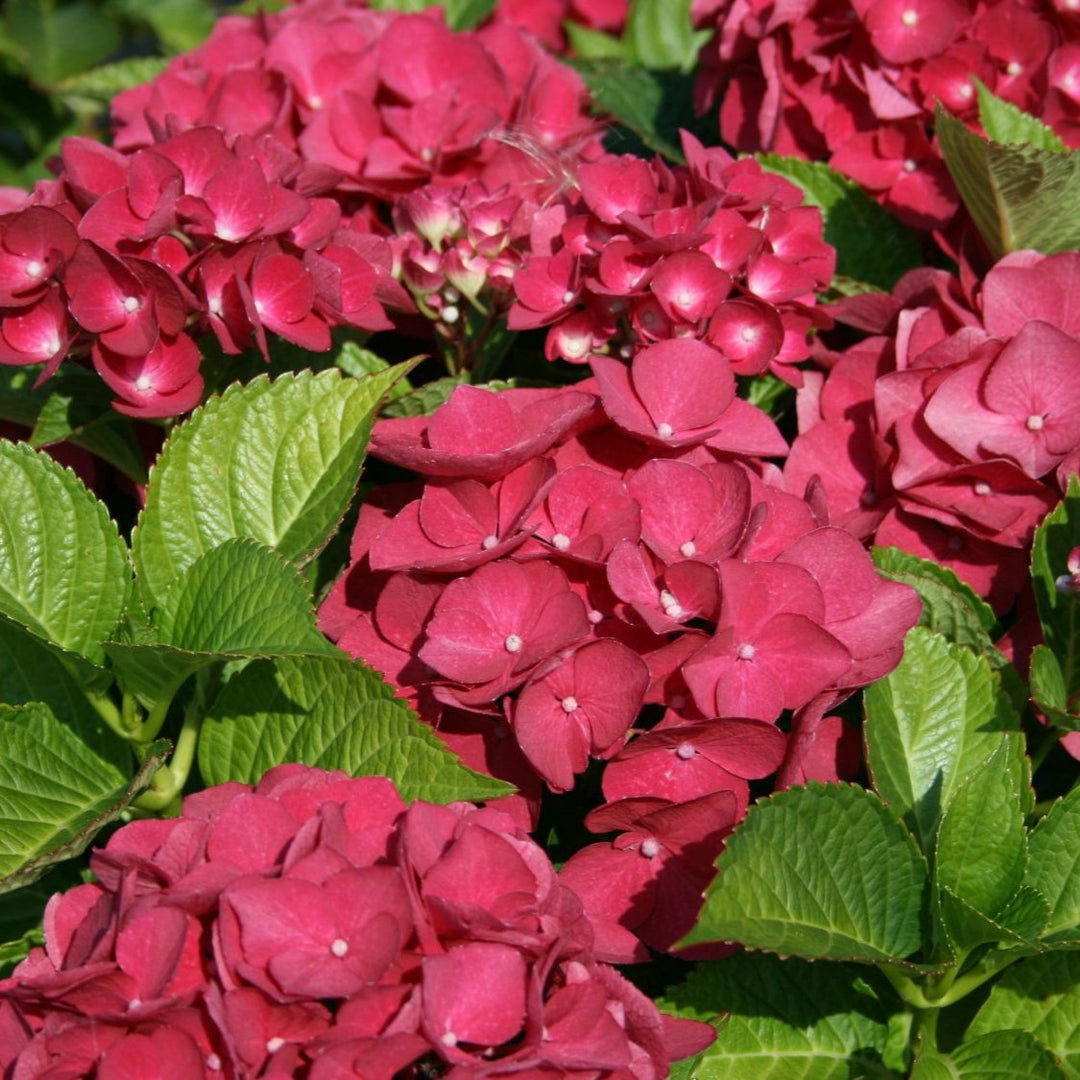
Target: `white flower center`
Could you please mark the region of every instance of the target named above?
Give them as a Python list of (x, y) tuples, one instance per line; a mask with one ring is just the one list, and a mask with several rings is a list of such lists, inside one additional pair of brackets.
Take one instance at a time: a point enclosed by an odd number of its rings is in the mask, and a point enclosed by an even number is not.
[(125, 311), (130, 314), (138, 310), (141, 306), (138, 298), (134, 296), (128, 296), (123, 299), (122, 304)]
[(692, 558), (697, 552), (696, 544), (692, 541), (687, 541), (680, 546), (680, 553), (686, 558)]
[(677, 600), (671, 592), (667, 590), (662, 590), (660, 594), (660, 603), (667, 615), (672, 618), (678, 618), (683, 614), (683, 610)]
[(212, 1071), (219, 1071), (222, 1066), (222, 1062), (219, 1056), (215, 1053), (210, 1053), (205, 1059), (205, 1063), (208, 1069)]
[(916, 26), (919, 20), (917, 11), (911, 9), (907, 9), (902, 12), (900, 19), (902, 23), (905, 27), (912, 28)]
[(452, 325), (459, 321), (460, 317), (460, 309), (455, 305), (447, 305), (442, 308), (440, 315), (441, 320), (448, 325)]
[(737, 655), (739, 659), (748, 661), (753, 659), (756, 653), (755, 646), (749, 643), (745, 643), (740, 645), (737, 651)]
[(562, 699), (561, 704), (562, 709), (568, 714), (569, 714), (575, 711), (579, 708), (579, 704), (575, 697), (571, 696), (568, 696)]
[(345, 939), (337, 938), (331, 943), (330, 948), (331, 953), (336, 957), (340, 959), (345, 957), (349, 950), (349, 944)]
[(663, 422), (656, 426), (656, 435), (662, 439), (669, 439), (672, 437), (674, 430), (671, 424)]
[(676, 755), (683, 760), (689, 760), (696, 755), (696, 751), (691, 743), (681, 743), (676, 748)]
[(903, 161), (903, 167), (904, 171), (910, 174), (916, 171), (918, 167), (917, 163), (914, 159), (908, 158)]
[(272, 1054), (274, 1053), (285, 1045), (285, 1039), (279, 1036), (275, 1036), (268, 1039), (265, 1045), (267, 1053)]
[(1031, 414), (1026, 421), (1026, 427), (1031, 431), (1038, 431), (1043, 429), (1045, 421), (1043, 416), (1039, 414)]
[(594, 625), (599, 624), (604, 618), (603, 613), (596, 609), (592, 609), (587, 613), (587, 618), (590, 623)]
[(505, 638), (504, 645), (506, 651), (512, 653), (518, 653), (522, 649), (523, 643), (522, 638), (518, 635), (512, 633)]
[(433, 161), (435, 155), (434, 150), (430, 147), (426, 147), (421, 150), (420, 155), (421, 160), (426, 163)]
[(458, 1038), (454, 1032), (447, 1031), (439, 1038), (442, 1044), (448, 1047), (452, 1047), (456, 1046), (458, 1042)]
[(561, 533), (555, 533), (552, 538), (552, 543), (555, 548), (560, 551), (567, 551), (571, 544), (571, 541), (569, 537)]
[(969, 83), (966, 82), (957, 88), (957, 93), (960, 98), (966, 100), (970, 100), (974, 95), (974, 87)]
[(979, 496), (986, 496), (992, 494), (992, 488), (988, 483), (980, 481), (980, 482), (975, 483), (973, 489), (975, 494)]
[(1023, 74), (1024, 68), (1018, 61), (1012, 60), (1006, 66), (1006, 73), (1012, 77), (1017, 77)]
[(309, 107), (316, 110), (321, 109), (323, 105), (323, 100), (321, 96), (316, 94), (309, 97), (308, 102)]
[(575, 292), (571, 290), (566, 290), (563, 295), (563, 304), (568, 305), (574, 301), (576, 296)]
[(43, 264), (36, 260), (32, 260), (25, 265), (25, 272), (28, 277), (34, 279), (40, 278), (44, 270)]
[(641, 854), (645, 857), (651, 859), (657, 856), (660, 852), (660, 844), (654, 837), (648, 837), (642, 841), (639, 849)]
[(494, 535), (488, 535), (482, 541), (481, 545), (484, 550), (489, 550), (498, 544), (498, 538)]
[(254, 303), (254, 307), (256, 312), (259, 316), (263, 315), (265, 311), (265, 307), (261, 300), (256, 300)]
[(146, 392), (153, 389), (153, 385), (152, 380), (145, 374), (139, 376), (135, 382), (135, 389), (141, 392)]
[(740, 335), (744, 342), (749, 343), (756, 341), (759, 335), (759, 329), (756, 327), (748, 325), (741, 330)]

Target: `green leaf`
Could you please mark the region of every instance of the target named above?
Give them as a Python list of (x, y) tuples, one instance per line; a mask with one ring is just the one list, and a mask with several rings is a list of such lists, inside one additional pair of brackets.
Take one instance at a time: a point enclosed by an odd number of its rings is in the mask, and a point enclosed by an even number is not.
[(161, 643), (190, 651), (231, 655), (338, 654), (336, 650), (319, 631), (309, 597), (297, 570), (277, 553), (253, 540), (239, 539), (227, 541), (198, 558), (166, 593), (155, 615)]
[(811, 785), (787, 790), (753, 806), (729, 840), (718, 862), (719, 874), (708, 889), (699, 922), (681, 944), (726, 940), (781, 953), (833, 959), (901, 960), (921, 946), (921, 909), (927, 866), (908, 830), (875, 794), (854, 785)]
[(988, 139), (1001, 144), (1026, 144), (1043, 150), (1068, 153), (1068, 147), (1052, 129), (1037, 118), (1021, 110), (1015, 105), (996, 96), (978, 78), (972, 78), (978, 93), (979, 121)]
[(106, 509), (72, 472), (47, 455), (33, 451), (27, 444), (1, 440), (0, 445), (0, 611), (43, 638), (100, 665), (105, 657), (99, 643), (110, 635), (120, 619), (129, 593), (131, 578), (126, 547)]
[(987, 653), (992, 647), (990, 635), (996, 624), (996, 618), (991, 608), (964, 582), (960, 580), (952, 570), (894, 547), (872, 549), (874, 565), (888, 579), (908, 585), (917, 591), (923, 603), (920, 625), (976, 652)]
[(691, 0), (631, 0), (627, 18), (625, 37), (631, 56), (647, 68), (662, 70), (675, 68), (687, 73), (694, 68), (701, 45), (712, 35), (708, 32), (702, 34), (694, 29), (690, 14)]
[(1053, 1054), (1030, 1033), (1023, 1030), (997, 1030), (964, 1042), (948, 1055), (940, 1055), (931, 1050), (919, 1059), (912, 1073), (912, 1080), (980, 1080), (1067, 1080), (1067, 1075), (1056, 1062)]
[[(35, 702), (46, 703), (54, 715), (69, 727), (100, 756), (114, 762), (118, 768), (123, 768), (129, 759), (130, 751), (105, 724), (90, 701), (102, 688), (87, 678), (100, 671), (75, 654), (64, 652), (5, 617), (0, 615), (0, 702), (14, 706)], [(106, 685), (112, 681), (111, 674), (105, 670), (101, 674)]]
[(807, 203), (822, 208), (825, 240), (837, 248), (837, 275), (889, 290), (907, 270), (923, 265), (924, 260), (920, 243), (913, 231), (887, 212), (860, 187), (823, 163), (810, 162), (795, 158), (763, 153), (755, 155), (763, 169), (784, 177), (802, 189)]
[(584, 60), (629, 60), (629, 51), (627, 43), (621, 38), (582, 25), (571, 21), (563, 23), (570, 47), (577, 56)]
[(1037, 939), (1046, 921), (1048, 910), (1046, 899), (1033, 890), (1022, 886), (1011, 899), (1004, 913), (999, 918), (991, 918), (978, 911), (945, 887), (940, 887), (935, 914), (945, 932), (945, 939), (954, 956), (969, 954), (977, 945), (992, 943), (1010, 950), (1011, 954), (1023, 955), (1043, 951)]
[(1009, 731), (1019, 730), (1019, 719), (1000, 689), (1000, 681), (986, 659), (920, 626), (908, 632), (902, 663), (891, 673), (864, 691), (866, 756), (875, 788), (913, 830), (924, 852), (933, 852), (939, 821), (963, 779), (998, 748)]
[(34, 385), (41, 371), (40, 364), (26, 367), (0, 366), (0, 418), (32, 429), (48, 391)]
[(468, 381), (467, 372), (457, 376), (447, 376), (434, 380), (389, 401), (380, 413), (387, 418), (396, 418), (429, 415), (445, 402), (457, 387), (462, 385)]
[(1080, 248), (1080, 215), (1072, 212), (1080, 199), (1080, 154), (1064, 154), (1027, 145), (1004, 145), (992, 142), (975, 133), (939, 106), (936, 113), (936, 131), (945, 162), (967, 208), (995, 261), (1010, 252), (1030, 248), (1049, 254)]
[[(348, 375), (358, 379), (388, 371), (391, 366), (388, 362), (370, 350), (364, 348), (352, 341), (344, 341), (334, 361), (335, 365)], [(407, 378), (402, 377), (387, 391), (385, 399), (388, 403), (412, 392), (413, 388)]]
[(1065, 731), (1080, 730), (1080, 717), (1071, 711), (1063, 672), (1055, 654), (1045, 645), (1040, 644), (1035, 647), (1032, 653), (1029, 674), (1031, 698), (1035, 704), (1047, 717), (1053, 726)]
[(395, 781), (404, 799), (423, 798), (438, 802), (495, 798), (513, 791), (508, 785), (466, 768), (394, 693), (376, 672), (345, 657), (303, 657), (254, 661), (228, 681), (207, 715), (199, 743), (199, 769), (208, 785), (231, 780), (254, 782), (269, 768), (285, 762), (299, 762), (327, 769), (340, 769), (352, 775), (386, 775)]
[(440, 0), (439, 6), (443, 7), (449, 27), (456, 31), (472, 29), (489, 17), (496, 7), (496, 0)]
[[(1065, 497), (1052, 512), (1045, 517), (1035, 533), (1032, 551), (1032, 578), (1037, 606), (1046, 644), (1056, 656), (1064, 683), (1066, 700), (1080, 692), (1080, 598), (1068, 591), (1059, 591), (1056, 586), (1058, 578), (1067, 573), (1067, 562), (1070, 552), (1080, 545), (1080, 481), (1075, 475), (1070, 478)], [(1048, 674), (1045, 667), (1038, 673), (1044, 677)]]
[(722, 960), (699, 965), (684, 983), (668, 991), (659, 1004), (664, 1011), (692, 1019), (711, 1020), (718, 1013), (727, 1013), (720, 1022), (717, 1041), (704, 1052), (693, 1074), (697, 1080), (846, 1080), (852, 1077), (883, 1078), (896, 1076), (884, 1065), (893, 997), (887, 986), (875, 991), (862, 976), (874, 977), (848, 964), (815, 964), (796, 959), (783, 960), (764, 954), (740, 953)]
[(1008, 968), (993, 986), (989, 996), (972, 1021), (968, 1035), (971, 1039), (990, 1035), (1002, 1029), (1018, 1029), (1028, 1032), (1060, 1059), (1071, 1075), (1080, 1074), (1080, 951), (1058, 950), (1027, 959)]
[(113, 820), (146, 784), (164, 756), (165, 745), (159, 746), (133, 780), (95, 753), (44, 705), (36, 703), (18, 707), (0, 706), (0, 892), (7, 892), (30, 882), (55, 862), (78, 855), (104, 825)]
[(133, 536), (133, 553), (143, 594), (159, 600), (165, 589), (201, 555), (231, 538), (249, 537), (273, 548), (290, 560), (304, 561), (315, 555), (333, 533), (355, 491), (376, 408), (408, 366), (400, 365), (362, 380), (344, 378), (336, 369), (283, 376), (273, 382), (263, 378), (227, 390), (220, 398), (212, 399), (173, 432), (151, 473), (146, 503)]
[(117, 0), (120, 10), (131, 19), (144, 23), (150, 27), (156, 36), (168, 49), (180, 52), (193, 49), (207, 37), (214, 24), (215, 13), (214, 6), (205, 0)]
[(254, 540), (230, 540), (199, 557), (166, 593), (154, 616), (154, 624), (129, 635), (133, 640), (108, 642), (104, 648), (115, 666), (122, 686), (146, 707), (171, 698), (184, 680), (200, 669), (228, 659), (313, 654), (339, 654), (319, 631), (306, 587), (296, 569), (275, 552)]
[(71, 95), (107, 102), (122, 91), (150, 82), (163, 72), (170, 61), (163, 57), (131, 57), (124, 60), (99, 66), (63, 80), (54, 88), (60, 95)]
[(8, 29), (12, 39), (23, 53), (26, 73), (34, 83), (40, 86), (51, 86), (72, 75), (98, 64), (116, 50), (120, 42), (116, 26), (99, 5), (83, 0), (70, 3), (59, 3), (54, 0), (7, 0), (5, 7)]
[[(943, 814), (938, 835), (935, 862), (937, 883), (990, 919), (999, 918), (1023, 880), (1027, 859), (1027, 850), (1021, 794), (1026, 779), (1017, 764), (1019, 753), (1002, 742), (987, 760), (963, 778)], [(1023, 736), (1017, 732), (1006, 736), (1021, 744)]]
[(611, 116), (640, 139), (643, 145), (673, 161), (681, 162), (684, 157), (676, 134), (680, 128), (693, 129), (696, 121), (692, 103), (692, 76), (671, 72), (659, 72), (610, 60), (578, 60), (571, 64), (585, 79), (596, 111)]
[(1049, 940), (1080, 941), (1080, 788), (1076, 788), (1064, 798), (1057, 801), (1032, 831), (1028, 839), (1029, 860), (1025, 879), (1027, 884), (1041, 893), (1048, 901), (1050, 914), (1042, 935)]

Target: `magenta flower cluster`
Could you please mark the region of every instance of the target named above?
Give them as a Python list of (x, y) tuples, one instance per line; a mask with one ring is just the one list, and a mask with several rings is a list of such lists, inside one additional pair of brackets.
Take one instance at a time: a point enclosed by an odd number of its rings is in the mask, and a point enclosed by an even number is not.
[(673, 1059), (698, 1052), (713, 1039), (708, 1025), (662, 1016), (651, 1001), (594, 956), (592, 927), (576, 895), (557, 876), (544, 851), (498, 809), (402, 802), (390, 781), (285, 765), (269, 772), (255, 788), (229, 783), (189, 797), (179, 819), (131, 822), (90, 858), (96, 881), (53, 896), (45, 911), (45, 949), (36, 949), (0, 987), (0, 1071), (21, 1080), (95, 1075), (103, 1080), (286, 1077), (329, 1080), (448, 1076), (459, 1078), (586, 1076), (591, 1080), (663, 1080)]
[(799, 395), (799, 432), (785, 466), (785, 478), (795, 492), (812, 484), (828, 505), (829, 519), (863, 540), (900, 547), (950, 567), (1002, 612), (1008, 610), (1027, 579), (1028, 554), (1035, 526), (1062, 496), (1069, 474), (1080, 469), (1080, 324), (1073, 299), (1080, 277), (1080, 254), (1019, 252), (1004, 257), (980, 281), (927, 268), (910, 272), (889, 295), (853, 297), (831, 308), (837, 317), (868, 335), (842, 353), (820, 351), (826, 373), (808, 373)]
[(193, 409), (204, 393), (196, 336), (212, 331), (226, 355), (255, 346), (266, 356), (268, 333), (315, 352), (329, 349), (331, 327), (342, 325), (369, 331), (392, 328), (387, 311), (410, 311), (414, 305), (396, 277), (402, 256), (376, 211), (379, 203), (434, 180), (449, 188), (471, 180), (528, 192), (547, 174), (531, 155), (493, 134), (518, 129), (549, 152), (594, 140), (583, 81), (508, 23), (473, 34), (452, 34), (436, 13), (414, 16), (373, 12), (346, 2), (302, 4), (263, 18), (224, 17), (205, 45), (175, 60), (157, 80), (119, 95), (112, 104), (118, 128), (113, 149), (81, 137), (63, 140), (56, 180), (40, 182), (30, 194), (5, 188), (0, 199), (0, 364), (44, 364), (43, 380), (53, 374), (66, 356), (86, 355), (115, 394), (118, 410), (142, 417), (172, 416)]
[(880, 197), (886, 207), (912, 225), (925, 229), (945, 227), (959, 207), (958, 196), (929, 133), (936, 101), (967, 122), (977, 121), (976, 77), (998, 96), (1043, 119), (1070, 145), (1080, 144), (1080, 12), (1071, 0), (802, 0), (781, 4), (756, 0), (695, 0), (693, 7), (699, 25), (717, 30), (703, 51), (697, 89), (699, 104), (720, 103), (720, 134), (729, 145), (745, 151), (767, 150), (826, 162)]
[[(592, 759), (611, 759), (602, 779), (606, 803), (587, 820), (591, 829), (620, 836), (577, 853), (564, 870), (593, 916), (605, 958), (623, 962), (645, 955), (639, 940), (667, 949), (690, 927), (724, 837), (747, 809), (750, 781), (777, 773), (782, 784), (838, 775), (844, 725), (827, 710), (893, 667), (921, 606), (912, 590), (880, 579), (862, 545), (848, 531), (824, 524), (822, 499), (790, 493), (779, 470), (759, 458), (784, 455), (788, 446), (768, 416), (736, 395), (731, 361), (703, 340), (674, 338), (641, 347), (627, 365), (611, 357), (593, 356), (594, 377), (567, 390), (488, 390), (460, 386), (432, 416), (379, 421), (371, 453), (421, 474), (420, 481), (381, 488), (361, 507), (348, 569), (321, 608), (321, 626), (339, 646), (382, 671), (468, 761), (511, 779), (535, 799), (537, 776), (553, 791), (568, 791)], [(660, 722), (644, 735), (635, 728), (644, 705), (656, 706)], [(774, 725), (786, 709), (796, 714), (790, 736)], [(477, 729), (488, 732), (488, 747), (477, 746)]]

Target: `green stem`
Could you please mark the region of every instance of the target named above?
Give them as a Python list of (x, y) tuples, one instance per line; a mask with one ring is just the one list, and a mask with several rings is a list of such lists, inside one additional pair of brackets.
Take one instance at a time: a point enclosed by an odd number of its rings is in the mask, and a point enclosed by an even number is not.
[(164, 811), (172, 808), (173, 804), (178, 804), (180, 796), (189, 776), (194, 757), (203, 718), (201, 709), (189, 708), (180, 731), (171, 760), (155, 773), (149, 790), (143, 793), (134, 800), (134, 805), (142, 810)]
[(84, 690), (84, 694), (87, 700), (108, 727), (118, 735), (126, 740), (130, 738), (130, 732), (126, 729), (124, 721), (120, 711), (110, 697), (103, 693), (94, 693), (88, 690)]

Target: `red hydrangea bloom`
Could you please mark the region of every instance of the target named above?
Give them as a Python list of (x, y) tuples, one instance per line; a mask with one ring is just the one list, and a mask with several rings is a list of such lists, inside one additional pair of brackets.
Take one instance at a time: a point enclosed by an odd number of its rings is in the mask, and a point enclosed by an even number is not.
[(551, 1072), (608, 1076), (665, 1077), (672, 1058), (701, 1051), (713, 1038), (709, 1026), (660, 1016), (652, 1003), (595, 958), (592, 926), (577, 896), (559, 879), (543, 851), (503, 813), (466, 804), (405, 806), (389, 781), (288, 765), (272, 770), (255, 788), (230, 783), (187, 798), (181, 818), (131, 823), (90, 858), (98, 881), (52, 897), (46, 909), (46, 948), (35, 950), (0, 986), (0, 1066), (20, 1076), (79, 1075), (208, 1078), (262, 1074), (336, 1076), (340, 1067), (375, 1076), (421, 1076), (430, 1064), (446, 1069), (477, 1069), (492, 1077)]

